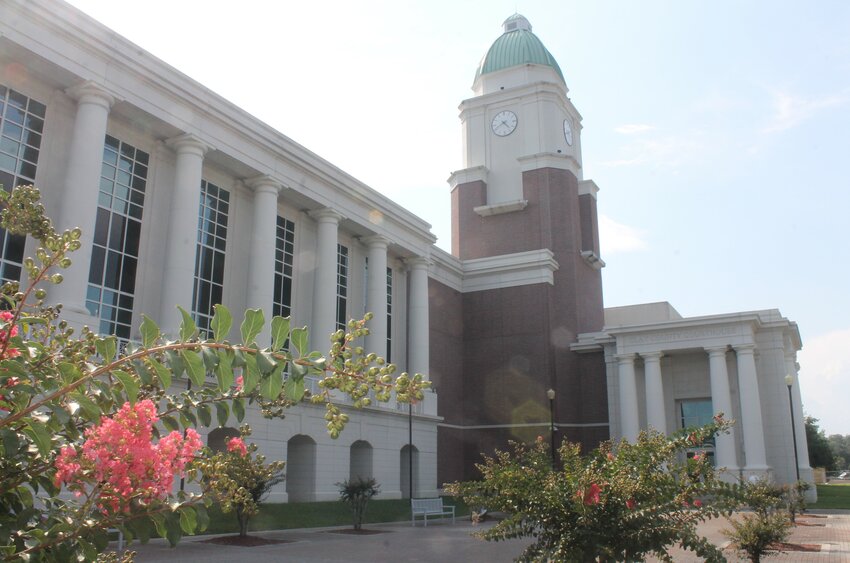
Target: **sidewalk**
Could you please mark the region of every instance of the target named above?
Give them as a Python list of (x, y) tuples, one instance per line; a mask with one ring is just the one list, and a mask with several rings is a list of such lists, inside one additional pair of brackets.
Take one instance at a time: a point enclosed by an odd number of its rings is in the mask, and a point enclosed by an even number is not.
[[(210, 563), (257, 560), (267, 563), (277, 561), (300, 563), (372, 562), (385, 563), (401, 561), (422, 562), (465, 562), (508, 563), (519, 555), (528, 541), (487, 542), (471, 537), (471, 533), (482, 528), (474, 526), (467, 520), (458, 519), (456, 524), (436, 521), (424, 529), (421, 525), (414, 528), (407, 523), (371, 524), (367, 529), (384, 531), (373, 535), (351, 535), (334, 533), (329, 529), (308, 529), (252, 533), (263, 538), (284, 540), (290, 543), (250, 547), (227, 546), (203, 542), (210, 537), (187, 537), (175, 548), (169, 548), (165, 540), (153, 540), (147, 545), (135, 544), (131, 547), (139, 553), (136, 559), (139, 563), (156, 563), (161, 562)], [(850, 511), (813, 511), (808, 514), (827, 516), (823, 518), (802, 518), (800, 521), (815, 525), (793, 527), (789, 543), (821, 545), (821, 552), (791, 552), (767, 556), (766, 561), (781, 561), (829, 563), (850, 562)], [(700, 525), (700, 532), (718, 545), (725, 545), (729, 542), (720, 531), (729, 525), (724, 518)], [(672, 553), (676, 562), (686, 563), (702, 561), (690, 553), (677, 550)], [(747, 561), (728, 548), (724, 552), (730, 562)]]

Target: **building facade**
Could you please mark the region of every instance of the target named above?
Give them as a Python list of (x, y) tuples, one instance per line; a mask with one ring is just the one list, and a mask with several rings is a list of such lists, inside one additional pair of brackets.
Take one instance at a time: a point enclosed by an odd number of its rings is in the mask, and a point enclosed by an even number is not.
[[(581, 116), (570, 99), (562, 70), (522, 16), (512, 15), (477, 69), (471, 98), (460, 104), (464, 152), (463, 168), (451, 174), (452, 253), (438, 249), (428, 223), (73, 8), (57, 0), (14, 0), (0, 4), (0, 181), (5, 187), (33, 183), (42, 189), (45, 206), (59, 228), (82, 227), (83, 247), (50, 299), (64, 304), (69, 321), (134, 340), (142, 313), (156, 319), (167, 332), (179, 326), (178, 304), (189, 310), (204, 329), (217, 302), (236, 312), (255, 307), (309, 326), (314, 349), (327, 348), (327, 336), (350, 318), (373, 312), (366, 348), (383, 354), (406, 371), (429, 374), (435, 388), (411, 412), (394, 402), (351, 412), (349, 425), (337, 441), (326, 436), (322, 408), (299, 404), (277, 422), (249, 413), (255, 440), (268, 458), (287, 460), (288, 480), (273, 493), (277, 501), (337, 499), (336, 483), (356, 475), (375, 476), (387, 497), (435, 495), (443, 482), (473, 477), (481, 452), (549, 433), (551, 415), (557, 434), (591, 447), (603, 439), (633, 438), (641, 427), (673, 432), (720, 410), (737, 419), (733, 434), (717, 439), (712, 455), (736, 478), (769, 474), (785, 482), (793, 472), (788, 404), (782, 401), (785, 374), (796, 376), (797, 327), (774, 310), (684, 320), (663, 303), (604, 311), (597, 215), (597, 186), (582, 175)], [(0, 277), (19, 280), (22, 258), (36, 250), (33, 241), (1, 234)], [(806, 451), (797, 381), (793, 393), (800, 452)], [(234, 429), (214, 429), (207, 437), (216, 446)], [(798, 468), (809, 478), (808, 460), (801, 455)]]

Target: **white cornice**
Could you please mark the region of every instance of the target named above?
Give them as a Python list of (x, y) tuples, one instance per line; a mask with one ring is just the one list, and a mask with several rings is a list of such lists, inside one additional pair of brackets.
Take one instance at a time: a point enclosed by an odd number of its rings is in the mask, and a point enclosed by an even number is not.
[(579, 181), (578, 188), (578, 195), (591, 195), (595, 199), (597, 199), (597, 195), (599, 191), (599, 188), (592, 179), (588, 179)]
[(528, 201), (523, 199), (524, 200), (518, 200), (498, 203), (490, 205), (486, 205), (474, 207), (473, 211), (478, 215), (482, 217), (485, 217), (524, 210), (528, 206)]
[(463, 292), (470, 292), (543, 283), (554, 284), (554, 272), (560, 267), (549, 249), (541, 249), (530, 251), (462, 261), (463, 275)]
[(452, 190), (458, 185), (478, 181), (487, 182), (488, 170), (484, 165), (463, 169), (452, 172), (450, 176), (447, 180)]
[(557, 153), (538, 153), (536, 154), (518, 157), (517, 159), (523, 172), (533, 170), (544, 168), (551, 168), (569, 170), (579, 179), (581, 175), (581, 166), (576, 159), (572, 155)]

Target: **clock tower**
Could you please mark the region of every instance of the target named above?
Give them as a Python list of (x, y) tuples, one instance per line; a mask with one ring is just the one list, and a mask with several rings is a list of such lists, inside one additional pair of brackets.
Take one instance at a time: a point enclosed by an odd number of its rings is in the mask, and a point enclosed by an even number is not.
[[(462, 297), (462, 371), (455, 377), (440, 377), (440, 413), (445, 419), (439, 433), (440, 482), (473, 477), (481, 454), (507, 446), (508, 440), (527, 441), (550, 436), (550, 422), (554, 421), (556, 442), (566, 438), (591, 448), (609, 436), (605, 366), (602, 354), (572, 351), (578, 334), (599, 331), (603, 324), (601, 267), (597, 222), (597, 186), (582, 176), (581, 117), (571, 100), (561, 68), (522, 15), (516, 14), (504, 21), (502, 35), (495, 40), (477, 68), (472, 88), (475, 96), (460, 103), (463, 140), (463, 168), (453, 173), (449, 180), (452, 190), (452, 254), (459, 259), (465, 276)], [(432, 373), (446, 358), (431, 356)], [(462, 462), (447, 463), (463, 451)], [(440, 318), (441, 312), (433, 309), (431, 318)]]

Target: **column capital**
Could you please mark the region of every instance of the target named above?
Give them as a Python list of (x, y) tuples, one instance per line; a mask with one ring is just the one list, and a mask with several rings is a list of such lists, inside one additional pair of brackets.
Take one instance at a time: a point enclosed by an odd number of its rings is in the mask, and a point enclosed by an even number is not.
[(179, 154), (193, 154), (202, 158), (212, 147), (191, 133), (185, 133), (178, 136), (166, 139), (165, 144), (174, 150)]
[(722, 346), (716, 347), (704, 348), (705, 352), (711, 357), (720, 356), (725, 356), (728, 351), (728, 346)]
[(733, 349), (734, 349), (736, 353), (743, 354), (755, 354), (755, 344), (739, 344), (737, 345), (733, 345)]
[(330, 223), (337, 224), (345, 217), (341, 214), (332, 208), (321, 208), (323, 209), (312, 210), (308, 212), (308, 215), (319, 223)]
[(365, 244), (371, 249), (376, 249), (381, 248), (386, 250), (391, 240), (382, 235), (376, 234), (359, 238)]
[(431, 261), (426, 257), (414, 256), (403, 259), (404, 264), (412, 271), (417, 270), (426, 270), (431, 266)]
[(269, 175), (261, 175), (243, 180), (244, 184), (255, 192), (260, 193), (273, 193), (276, 195), (282, 190), (282, 184)]
[(635, 354), (633, 353), (631, 354), (616, 354), (615, 357), (619, 364), (634, 363), (635, 358)]
[(650, 352), (639, 352), (639, 356), (645, 360), (643, 361), (659, 361), (664, 356), (664, 352), (660, 351), (652, 351)]
[(101, 86), (92, 81), (87, 81), (80, 84), (67, 88), (64, 92), (79, 103), (89, 103), (99, 105), (108, 111), (116, 100), (116, 97)]

